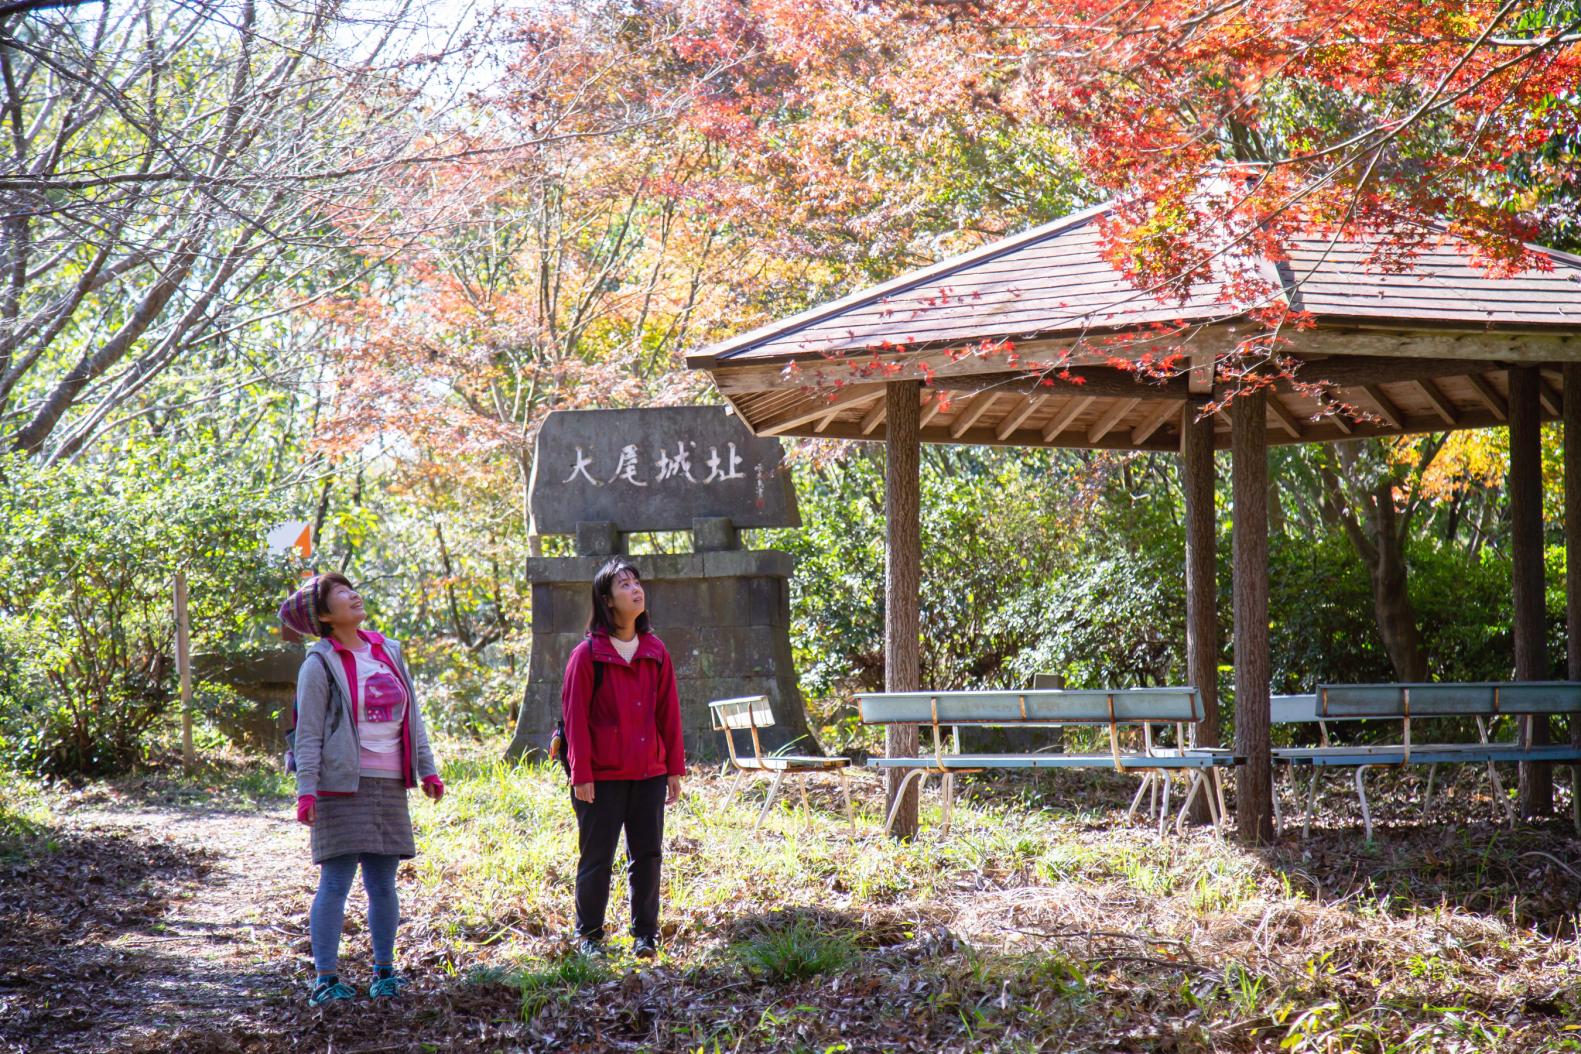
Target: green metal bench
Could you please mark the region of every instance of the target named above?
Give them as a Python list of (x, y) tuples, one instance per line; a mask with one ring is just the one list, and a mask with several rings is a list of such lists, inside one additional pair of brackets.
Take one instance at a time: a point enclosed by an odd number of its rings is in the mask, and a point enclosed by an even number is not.
[[(943, 831), (949, 831), (955, 775), (997, 769), (1051, 769), (1112, 768), (1118, 771), (1157, 774), (1165, 796), (1159, 812), (1159, 833), (1163, 836), (1169, 810), (1169, 774), (1179, 772), (1192, 774), (1177, 831), (1197, 793), (1209, 785), (1209, 804), (1216, 834), (1221, 831), (1225, 810), (1220, 770), (1238, 763), (1230, 750), (1191, 747), (1189, 729), (1203, 718), (1200, 693), (1193, 687), (1102, 690), (953, 691), (857, 694), (862, 722), (869, 725), (913, 724), (932, 728), (933, 753), (909, 757), (877, 757), (867, 763), (873, 768), (906, 770), (885, 823), (886, 833), (892, 826), (900, 804), (912, 779), (925, 783), (929, 775), (940, 775), (943, 786)], [(945, 729), (963, 726), (1017, 728), (1083, 726), (1107, 728), (1109, 747), (1108, 753), (962, 753), (947, 747)], [(1177, 725), (1177, 747), (1162, 748), (1154, 744), (1152, 726)], [(1141, 744), (1123, 745), (1121, 729), (1141, 728)], [(1133, 814), (1145, 786), (1132, 802)], [(958, 735), (947, 738), (958, 745)]]
[[(1270, 725), (1317, 723), (1321, 740), (1318, 746), (1274, 748), (1272, 757), (1293, 769), (1304, 766), (1312, 769), (1303, 834), (1309, 836), (1319, 773), (1328, 768), (1354, 768), (1354, 783), (1362, 814), (1366, 839), (1372, 840), (1372, 821), (1365, 790), (1365, 770), (1376, 766), (1430, 765), (1423, 809), (1430, 805), (1436, 768), (1439, 764), (1485, 764), (1495, 799), (1503, 804), (1512, 828), (1516, 817), (1497, 773), (1496, 764), (1512, 762), (1581, 763), (1581, 749), (1565, 744), (1541, 745), (1491, 739), (1490, 730), (1497, 718), (1534, 715), (1581, 714), (1581, 682), (1445, 682), (1431, 683), (1320, 685), (1314, 694), (1275, 696), (1271, 699)], [(1329, 733), (1329, 721), (1382, 720), (1400, 723), (1399, 743), (1352, 745), (1334, 743)], [(1479, 742), (1413, 743), (1412, 719), (1474, 717), (1479, 732)], [(1275, 795), (1276, 823), (1283, 827)]]
[[(726, 807), (733, 800), (745, 778), (752, 773), (773, 773), (769, 793), (752, 829), (757, 830), (774, 805), (786, 774), (805, 774), (834, 771), (839, 777), (850, 833), (855, 836), (854, 813), (850, 796), (847, 772), (850, 758), (764, 753), (758, 729), (772, 727), (775, 722), (770, 701), (766, 694), (713, 701), (709, 704), (713, 730), (724, 732), (731, 766), (737, 773), (727, 794)], [(741, 730), (749, 731), (753, 750), (751, 757), (738, 755), (734, 733)], [(810, 813), (806, 784), (801, 783), (801, 792), (804, 808)]]

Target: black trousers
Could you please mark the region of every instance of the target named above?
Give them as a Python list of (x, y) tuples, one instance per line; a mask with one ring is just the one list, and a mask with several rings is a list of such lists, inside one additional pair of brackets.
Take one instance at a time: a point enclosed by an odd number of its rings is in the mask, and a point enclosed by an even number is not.
[(596, 781), (594, 802), (588, 803), (572, 798), (578, 824), (580, 857), (576, 878), (575, 896), (577, 936), (582, 939), (602, 940), (614, 857), (621, 831), (625, 831), (628, 860), (627, 872), (631, 889), (632, 937), (658, 937), (660, 871), (667, 776), (659, 776), (643, 780)]

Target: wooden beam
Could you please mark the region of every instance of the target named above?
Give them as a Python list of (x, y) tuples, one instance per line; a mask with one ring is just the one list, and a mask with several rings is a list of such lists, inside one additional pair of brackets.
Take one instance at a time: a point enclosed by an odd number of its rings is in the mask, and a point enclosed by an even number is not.
[(1214, 419), (1196, 420), (1198, 407), (1186, 406), (1181, 439), (1181, 467), (1184, 504), (1186, 562), (1185, 571), (1187, 682), (1198, 688), (1203, 700), (1203, 719), (1197, 726), (1197, 746), (1218, 746), (1220, 741), (1218, 706), (1218, 612), (1216, 570)]
[(933, 384), (937, 387), (959, 392), (978, 392), (992, 389), (1003, 394), (1033, 394), (1052, 395), (1078, 391), (1082, 394), (1150, 399), (1184, 400), (1189, 396), (1185, 377), (1153, 380), (1132, 371), (1106, 367), (1074, 367), (1060, 372), (1069, 377), (1052, 376), (1053, 384), (1045, 384), (1043, 374), (1021, 370), (934, 377)]
[(1540, 405), (1549, 416), (1558, 417), (1562, 415), (1562, 399), (1560, 393), (1549, 384), (1546, 379), (1539, 377), (1538, 388)]
[(1089, 443), (1097, 443), (1113, 429), (1141, 400), (1133, 398), (1117, 400), (1111, 408), (1100, 417), (1089, 432), (1087, 438)]
[(1051, 443), (1064, 431), (1096, 400), (1092, 396), (1071, 398), (1064, 408), (1057, 410), (1055, 415), (1042, 434), (1043, 442)]
[[(1566, 558), (1566, 639), (1567, 675), (1570, 680), (1581, 680), (1581, 398), (1565, 400), (1563, 409), (1564, 521), (1563, 527)], [(1565, 363), (1562, 376), (1565, 393), (1581, 393), (1581, 363)], [(1573, 821), (1581, 826), (1581, 765), (1571, 767)], [(1572, 746), (1581, 748), (1581, 719), (1573, 714), (1569, 721), (1569, 739)]]
[(966, 406), (955, 421), (951, 425), (949, 430), (952, 437), (959, 438), (982, 418), (991, 407), (1000, 394), (996, 391), (985, 391), (975, 396)]
[(789, 415), (767, 423), (756, 433), (763, 436), (779, 435), (824, 417), (833, 411), (863, 405), (884, 397), (884, 384), (854, 387), (838, 393), (833, 398), (820, 394), (799, 404)]
[[(914, 691), (920, 689), (920, 588), (921, 566), (920, 518), (920, 385), (914, 381), (890, 382), (885, 393), (888, 425), (886, 459), (886, 536), (884, 688), (890, 692)], [(914, 780), (895, 814), (892, 834), (902, 840), (916, 836), (918, 824), (918, 797)], [(919, 738), (917, 725), (889, 725), (886, 730), (887, 756), (916, 756)], [(887, 805), (895, 805), (904, 771), (893, 769), (886, 773)]]
[[(1543, 447), (1541, 443), (1541, 381), (1533, 367), (1517, 367), (1510, 371), (1510, 476), (1506, 485), (1510, 510), (1510, 570), (1516, 681), (1546, 681), (1549, 677), (1545, 643), (1543, 584)], [(1553, 766), (1522, 762), (1519, 766), (1519, 802), (1522, 816), (1554, 814)], [(1521, 740), (1534, 746), (1548, 743), (1548, 717), (1521, 717)]]
[(1301, 439), (1304, 433), (1303, 427), (1292, 412), (1282, 403), (1277, 393), (1269, 391), (1267, 401), (1269, 414), (1292, 438)]
[(1400, 429), (1404, 427), (1404, 416), (1378, 385), (1364, 385), (1359, 389), (1366, 397), (1366, 401), (1371, 403), (1373, 409), (1391, 428)]
[(1433, 380), (1422, 378), (1414, 382), (1417, 387), (1429, 401), (1435, 410), (1448, 426), (1455, 427), (1458, 422), (1459, 415), (1457, 409)]
[[(1545, 642), (1545, 598), (1542, 507), (1540, 378), (1533, 367), (1519, 367), (1509, 370), (1509, 468), (1507, 495), (1510, 518), (1510, 549), (1512, 564), (1514, 671), (1516, 681), (1533, 681), (1549, 679)], [(1550, 765), (1523, 763), (1519, 765), (1519, 800), (1522, 816), (1540, 816), (1552, 814), (1552, 778)], [(1538, 746), (1548, 742), (1549, 722), (1546, 716), (1521, 718), (1523, 742)]]
[(1238, 832), (1243, 843), (1265, 844), (1273, 840), (1270, 722), (1270, 660), (1268, 630), (1268, 490), (1266, 392), (1259, 391), (1237, 397), (1232, 403), (1233, 594), (1235, 713), (1235, 748), (1247, 760), (1236, 779)]
[(1132, 430), (1130, 440), (1133, 445), (1140, 447), (1161, 427), (1172, 419), (1181, 420), (1185, 414), (1195, 415), (1195, 408), (1189, 405), (1181, 406), (1166, 404), (1162, 408), (1156, 409), (1152, 415)]
[(863, 435), (869, 435), (876, 430), (881, 423), (887, 418), (887, 399), (878, 402), (861, 421), (861, 431)]
[(1188, 393), (1192, 395), (1211, 395), (1215, 369), (1215, 356), (1210, 352), (1196, 352), (1191, 355), (1191, 364), (1188, 374)]
[(928, 427), (942, 410), (942, 400), (945, 394), (931, 389), (923, 392), (922, 398), (925, 402), (921, 409), (921, 415), (919, 423), (919, 429)]
[(1007, 439), (1034, 413), (1044, 404), (1044, 397), (1028, 394), (1014, 410), (1005, 416), (996, 430), (995, 434), (998, 439), (1003, 440)]
[(1470, 384), (1476, 394), (1496, 419), (1502, 422), (1508, 420), (1509, 410), (1507, 401), (1499, 394), (1486, 377), (1478, 373), (1466, 374), (1466, 379)]
[[(1302, 379), (1312, 381), (1328, 380), (1337, 385), (1381, 384), (1503, 370), (1510, 361), (1561, 362), (1581, 355), (1581, 337), (1541, 339), (1500, 334), (1399, 334), (1321, 329), (1302, 334), (1296, 356), (1303, 360)], [(1192, 395), (1190, 374), (1159, 385), (1137, 380), (1133, 370), (1118, 370), (1108, 364), (1117, 356), (1134, 360), (1144, 353), (1180, 352), (1199, 357), (1232, 349), (1242, 338), (1241, 334), (1214, 335), (1206, 330), (1186, 341), (1162, 338), (1111, 347), (1099, 341), (1027, 341), (1017, 343), (1024, 362), (1038, 359), (1068, 363), (1072, 376), (1090, 375), (1095, 382), (1136, 385), (1164, 396), (1179, 388)], [(707, 369), (723, 394), (785, 389), (800, 386), (832, 387), (840, 381), (850, 385), (872, 382), (875, 355), (868, 353), (833, 359), (814, 353), (795, 379), (786, 379), (783, 361), (724, 361)], [(985, 358), (919, 348), (876, 357), (889, 379), (927, 379), (931, 387), (968, 380), (977, 387), (1020, 382), (1028, 391), (1041, 385), (1038, 373), (1025, 369), (1007, 370), (1001, 357)], [(1387, 354), (1356, 354), (1358, 348), (1376, 347)]]

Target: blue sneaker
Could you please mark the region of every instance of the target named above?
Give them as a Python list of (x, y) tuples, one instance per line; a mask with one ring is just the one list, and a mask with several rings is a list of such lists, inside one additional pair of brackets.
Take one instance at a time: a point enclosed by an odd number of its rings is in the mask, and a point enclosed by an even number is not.
[(309, 1006), (318, 1007), (332, 1001), (351, 1000), (355, 998), (355, 991), (348, 985), (337, 979), (318, 982), (310, 994), (308, 1000)]
[(372, 983), (369, 990), (370, 999), (393, 998), (399, 995), (403, 989), (409, 986), (410, 980), (398, 974), (392, 974), (387, 976), (376, 978)]

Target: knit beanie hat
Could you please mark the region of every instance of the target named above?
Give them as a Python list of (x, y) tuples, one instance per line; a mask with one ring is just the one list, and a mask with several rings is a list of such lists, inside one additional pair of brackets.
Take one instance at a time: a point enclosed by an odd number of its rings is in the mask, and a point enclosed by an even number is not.
[(320, 636), (322, 631), (318, 621), (317, 594), (320, 576), (316, 575), (309, 579), (283, 602), (279, 609), (280, 621), (288, 632), (282, 635), (290, 639), (299, 639), (311, 636)]

